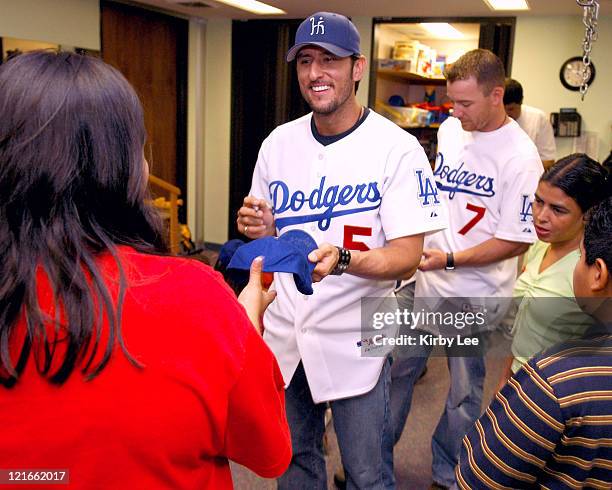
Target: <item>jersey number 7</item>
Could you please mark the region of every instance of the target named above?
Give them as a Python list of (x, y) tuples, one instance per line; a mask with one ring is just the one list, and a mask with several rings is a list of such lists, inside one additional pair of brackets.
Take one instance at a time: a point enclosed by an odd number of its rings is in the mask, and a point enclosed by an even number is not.
[(477, 214), (462, 228), (457, 232), (460, 234), (465, 235), (485, 216), (486, 208), (467, 203), (466, 208), (468, 210), (476, 213)]

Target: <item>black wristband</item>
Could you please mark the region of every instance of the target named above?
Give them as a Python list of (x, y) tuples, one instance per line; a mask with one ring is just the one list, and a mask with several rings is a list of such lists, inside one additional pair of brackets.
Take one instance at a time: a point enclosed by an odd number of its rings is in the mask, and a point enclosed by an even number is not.
[(348, 269), (351, 259), (351, 253), (348, 249), (340, 247), (336, 247), (339, 253), (339, 258), (337, 263), (335, 267), (330, 274), (335, 275), (340, 275), (344, 273)]
[(455, 269), (454, 256), (453, 252), (449, 252), (446, 254), (447, 258), (446, 263), (445, 270), (450, 271), (454, 270)]

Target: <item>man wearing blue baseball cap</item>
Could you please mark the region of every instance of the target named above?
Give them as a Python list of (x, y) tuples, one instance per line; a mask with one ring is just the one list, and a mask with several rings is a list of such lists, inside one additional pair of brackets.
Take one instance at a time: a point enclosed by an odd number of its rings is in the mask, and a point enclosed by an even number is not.
[(361, 299), (393, 297), (395, 279), (412, 277), (420, 260), (424, 234), (445, 227), (444, 211), (440, 206), (429, 163), (416, 138), (356, 101), (356, 86), (366, 70), (366, 59), (361, 54), (359, 33), (351, 21), (338, 13), (318, 12), (304, 20), (297, 31), (294, 45), (287, 51), (287, 62), (295, 61), (300, 91), (313, 112), (276, 128), (262, 144), (249, 193), (237, 215), (238, 230), (249, 238), (280, 235), (290, 230), (302, 230), (311, 235), (318, 246), (307, 258), (314, 264), (312, 296), (299, 293), (291, 275), (275, 274), (276, 301), (265, 311), (265, 340), (276, 355), (285, 381), (287, 416), (291, 430), (293, 457), (289, 469), (279, 480), (279, 489), (327, 489), (326, 472), (322, 448), (326, 402), (331, 406), (348, 488), (395, 489), (393, 470), (393, 440), (389, 409), (390, 365), (387, 348), (365, 350), (373, 334), (362, 330)]

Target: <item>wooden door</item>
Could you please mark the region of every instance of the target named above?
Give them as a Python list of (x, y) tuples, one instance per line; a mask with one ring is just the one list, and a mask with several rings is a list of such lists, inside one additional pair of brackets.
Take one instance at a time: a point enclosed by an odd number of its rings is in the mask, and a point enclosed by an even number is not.
[[(145, 155), (151, 166), (151, 173), (179, 187), (182, 192), (181, 197), (186, 204), (186, 155), (188, 24), (186, 20), (139, 8), (104, 0), (101, 3), (101, 33), (102, 59), (119, 69), (135, 88), (142, 102), (148, 138), (145, 147)], [(186, 205), (183, 205), (179, 214), (180, 218), (184, 223)]]

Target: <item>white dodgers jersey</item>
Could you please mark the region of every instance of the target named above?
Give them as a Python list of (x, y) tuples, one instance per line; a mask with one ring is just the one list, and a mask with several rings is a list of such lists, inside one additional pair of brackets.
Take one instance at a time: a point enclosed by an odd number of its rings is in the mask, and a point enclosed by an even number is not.
[[(425, 248), (439, 249), (445, 252), (460, 251), (473, 247), (493, 238), (516, 242), (533, 243), (537, 238), (533, 227), (532, 202), (543, 168), (535, 145), (515, 121), (511, 120), (500, 128), (492, 132), (464, 131), (459, 120), (451, 117), (441, 125), (438, 135), (438, 151), (434, 173), (434, 178), (442, 200), (446, 203), (449, 216), (449, 228), (425, 238)], [(419, 272), (417, 276), (416, 297), (511, 297), (516, 274), (517, 259), (513, 258), (478, 267), (459, 267), (453, 271), (442, 270)]]
[[(322, 145), (311, 133), (311, 114), (276, 128), (262, 144), (253, 177), (251, 194), (272, 202), (278, 235), (292, 229), (300, 229), (310, 234), (318, 244), (327, 243), (361, 251), (384, 247), (387, 240), (439, 230), (446, 226), (446, 216), (424, 151), (414, 137), (371, 110), (363, 123), (348, 135), (329, 145)], [(384, 357), (361, 357), (361, 299), (367, 297), (388, 297), (393, 295), (394, 281), (370, 280), (348, 274), (327, 277), (313, 285), (314, 295), (308, 296), (298, 293), (291, 275), (275, 274), (277, 297), (264, 316), (265, 340), (277, 357), (285, 382), (289, 383), (298, 364), (302, 360), (314, 401), (318, 402), (354, 396), (368, 391), (377, 383)]]

